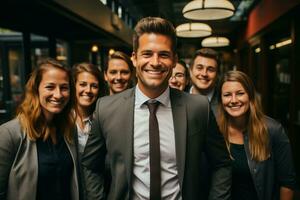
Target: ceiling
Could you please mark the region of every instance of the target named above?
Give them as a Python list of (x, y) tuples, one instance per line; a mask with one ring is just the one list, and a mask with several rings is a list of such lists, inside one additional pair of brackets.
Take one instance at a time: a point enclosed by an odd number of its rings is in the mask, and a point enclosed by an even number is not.
[[(183, 23), (189, 22), (192, 20), (185, 19), (182, 14), (182, 10), (184, 7), (190, 0), (127, 0), (120, 0), (121, 4), (128, 9), (130, 15), (135, 17), (136, 21), (143, 17), (150, 16), (159, 16), (165, 18), (169, 20), (176, 26), (177, 26)], [(236, 35), (240, 30), (246, 23), (247, 17), (250, 11), (260, 0), (231, 0), (231, 3), (235, 6), (236, 14), (239, 9), (240, 18), (236, 16), (231, 18), (222, 20), (206, 21), (201, 21), (211, 26), (213, 30), (213, 35), (218, 36), (224, 36), (229, 37), (230, 41), (234, 40)], [(190, 45), (194, 46), (197, 44), (195, 48), (201, 48), (200, 43), (203, 38), (189, 39), (185, 39), (179, 38), (179, 46), (185, 45)], [(240, 10), (242, 5), (248, 5), (248, 8)]]

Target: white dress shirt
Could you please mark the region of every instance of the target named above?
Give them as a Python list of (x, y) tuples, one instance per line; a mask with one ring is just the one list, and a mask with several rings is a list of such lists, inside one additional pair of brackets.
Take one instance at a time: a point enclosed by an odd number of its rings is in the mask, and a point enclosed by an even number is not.
[[(159, 126), (160, 149), (161, 159), (160, 163), (161, 165), (161, 187), (162, 199), (170, 200), (181, 199), (179, 182), (176, 159), (175, 138), (172, 112), (170, 98), (170, 89), (168, 87), (163, 94), (156, 98), (160, 103), (156, 114)], [(144, 200), (149, 199), (150, 193), (150, 176), (149, 153), (149, 112), (148, 108), (144, 103), (148, 101), (150, 98), (143, 94), (137, 85), (135, 93), (134, 127), (134, 139), (133, 146), (134, 144), (133, 183), (133, 200), (139, 199)]]
[(84, 147), (85, 148), (89, 133), (90, 133), (92, 121), (92, 115), (82, 120), (84, 125), (83, 129), (76, 123), (78, 135), (78, 150), (80, 155), (82, 155), (84, 151)]

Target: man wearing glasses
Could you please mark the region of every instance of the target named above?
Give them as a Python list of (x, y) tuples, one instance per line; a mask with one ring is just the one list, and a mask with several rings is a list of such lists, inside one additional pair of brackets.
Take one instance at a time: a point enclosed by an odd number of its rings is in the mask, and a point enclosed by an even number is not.
[(180, 60), (179, 60), (176, 65), (174, 69), (173, 67), (172, 74), (172, 75), (169, 80), (169, 86), (176, 89), (183, 91), (188, 91), (189, 87), (189, 74), (188, 69), (184, 61)]

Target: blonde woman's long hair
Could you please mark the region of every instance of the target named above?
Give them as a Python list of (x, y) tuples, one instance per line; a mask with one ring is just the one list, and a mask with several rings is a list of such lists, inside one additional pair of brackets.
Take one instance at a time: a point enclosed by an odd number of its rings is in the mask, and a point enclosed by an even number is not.
[(54, 125), (58, 131), (64, 135), (68, 142), (72, 142), (73, 138), (74, 117), (71, 111), (74, 105), (74, 101), (75, 97), (74, 92), (74, 85), (71, 77), (71, 73), (69, 69), (57, 61), (51, 58), (47, 58), (39, 63), (38, 67), (33, 71), (25, 87), (25, 97), (20, 105), (17, 110), (17, 118), (19, 119), (22, 129), (29, 139), (35, 141), (39, 138), (42, 138), (44, 141), (49, 138), (51, 130), (51, 125), (47, 124), (47, 122), (44, 116), (42, 111), (42, 107), (39, 100), (39, 94), (38, 89), (44, 73), (51, 68), (56, 68), (64, 71), (68, 74), (69, 78), (69, 82), (70, 96), (69, 100), (67, 104), (61, 112), (55, 115), (52, 125)]
[(229, 132), (228, 134), (229, 124), (229, 119), (230, 117), (223, 107), (221, 98), (222, 94), (222, 87), (224, 83), (230, 81), (234, 82), (238, 82), (242, 85), (249, 97), (250, 104), (249, 109), (247, 113), (247, 127), (245, 127), (247, 130), (249, 141), (249, 148), (252, 160), (261, 161), (268, 159), (269, 155), (270, 155), (269, 138), (268, 132), (265, 120), (265, 116), (262, 109), (259, 96), (255, 90), (254, 84), (248, 76), (244, 73), (240, 71), (229, 71), (220, 79), (219, 90), (219, 95), (218, 118), (218, 122), (220, 130), (223, 134), (228, 148), (230, 151)]

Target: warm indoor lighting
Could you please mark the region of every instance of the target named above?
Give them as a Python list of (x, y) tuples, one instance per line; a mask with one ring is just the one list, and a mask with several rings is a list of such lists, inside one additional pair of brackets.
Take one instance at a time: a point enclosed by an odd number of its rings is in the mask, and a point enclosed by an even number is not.
[(182, 12), (184, 17), (188, 19), (201, 20), (211, 20), (222, 19), (230, 17), (234, 14), (235, 9), (231, 2), (227, 0), (192, 0), (184, 7)]
[(203, 38), (201, 45), (204, 47), (221, 47), (228, 46), (230, 42), (228, 41), (230, 40), (224, 37), (209, 37), (204, 39)]
[(91, 49), (92, 52), (98, 52), (98, 46), (97, 45), (93, 45)]
[(185, 37), (189, 38), (200, 37), (205, 37), (211, 35), (212, 30), (210, 26), (206, 24), (202, 23), (184, 23), (186, 24), (182, 24), (176, 27), (176, 33), (178, 37)]
[(287, 39), (287, 40), (282, 41), (270, 46), (269, 49), (272, 50), (276, 48), (280, 48), (284, 46), (288, 45), (292, 43), (292, 40), (291, 39)]
[(258, 46), (255, 50), (255, 53), (260, 53), (261, 51), (261, 50)]
[(115, 50), (114, 49), (110, 49), (109, 51), (109, 55), (111, 55), (115, 53)]

